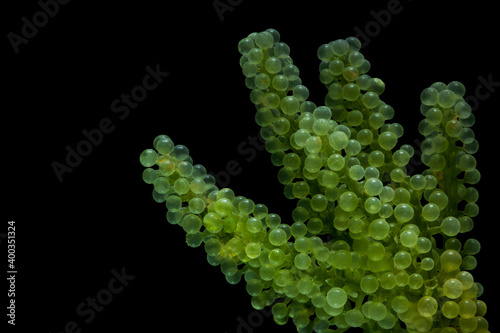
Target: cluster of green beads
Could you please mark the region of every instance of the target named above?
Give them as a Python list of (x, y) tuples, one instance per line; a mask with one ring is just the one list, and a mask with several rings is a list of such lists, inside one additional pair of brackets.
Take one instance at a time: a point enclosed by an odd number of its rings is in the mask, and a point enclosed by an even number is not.
[(400, 124), (387, 122), (394, 116), (394, 109), (379, 99), (385, 88), (384, 81), (368, 76), (370, 64), (360, 51), (361, 42), (355, 38), (340, 39), (319, 47), (320, 80), (328, 89), (324, 107), (308, 101), (309, 91), (301, 82), (299, 70), (293, 63), (288, 45), (281, 42), (277, 30), (269, 29), (263, 32), (251, 34), (239, 42), (240, 63), (251, 98), (257, 109), (255, 117), (273, 164), (279, 167), (278, 179), (284, 186), (284, 195), (298, 204), (286, 222), (265, 207), (228, 189), (217, 189), (214, 178), (200, 165), (194, 165), (185, 146), (175, 145), (169, 137), (162, 135), (155, 139), (153, 148), (143, 152), (140, 159), (145, 168), (143, 179), (154, 186), (153, 196), (156, 201), (166, 203), (168, 222), (183, 226), (189, 247), (204, 246), (209, 264), (219, 265), (229, 283), (236, 284), (243, 278), (255, 310), (271, 305), (275, 323), (282, 325), (291, 319), (300, 333), (324, 333), (343, 332), (352, 327), (361, 327), (367, 332), (426, 332), (437, 333), (488, 332), (485, 303), (478, 299), (484, 290), (469, 272), (476, 267), (475, 255), (481, 249), (478, 241), (470, 238), (463, 243), (455, 237), (472, 229), (473, 219), (478, 213), (476, 184), (480, 178), (473, 155), (479, 147), (470, 126), (475, 122), (470, 107), (464, 100), (465, 88), (458, 82), (436, 83), (423, 91), (421, 111), (426, 117), (419, 125), (420, 132), (426, 137), (421, 146), (423, 163), (428, 167), (422, 174), (408, 175), (406, 167), (415, 152), (413, 146), (397, 144), (404, 131)]

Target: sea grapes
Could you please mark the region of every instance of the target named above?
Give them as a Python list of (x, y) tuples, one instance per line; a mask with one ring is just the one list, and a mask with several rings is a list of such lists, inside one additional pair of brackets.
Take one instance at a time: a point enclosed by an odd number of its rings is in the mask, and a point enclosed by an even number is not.
[[(243, 279), (253, 307), (258, 310), (271, 305), (275, 323), (282, 325), (291, 320), (299, 332), (344, 332), (350, 327), (359, 327), (368, 332), (488, 332), (485, 303), (478, 299), (484, 289), (469, 272), (477, 266), (474, 257), (481, 249), (477, 239), (458, 240), (457, 236), (472, 230), (474, 218), (478, 215), (478, 193), (474, 186), (481, 179), (474, 154), (479, 147), (471, 127), (476, 119), (464, 98), (465, 88), (460, 82), (437, 82), (422, 91), (420, 111), (425, 117), (417, 126), (425, 138), (419, 148), (399, 143), (404, 127), (391, 121), (395, 110), (379, 98), (386, 88), (383, 81), (368, 74), (371, 64), (360, 51), (361, 43), (355, 38), (339, 39), (319, 47), (320, 81), (326, 85), (325, 105), (318, 106), (308, 99), (309, 91), (302, 83), (298, 67), (293, 64), (288, 45), (282, 42), (276, 29), (248, 35), (239, 42), (240, 62), (252, 103), (257, 107), (255, 118), (275, 165), (279, 166), (278, 179), (284, 186), (285, 196), (297, 203), (290, 215), (282, 218), (266, 207), (227, 188), (219, 189), (214, 179), (201, 164), (194, 164), (187, 147), (174, 144), (170, 137), (160, 134), (153, 142), (154, 149), (147, 149), (140, 155), (144, 182), (154, 185), (153, 200), (167, 205), (167, 221), (184, 229), (188, 246), (205, 248), (209, 264), (219, 267), (229, 283), (236, 284)], [(409, 175), (406, 167), (416, 150), (420, 149), (422, 161), (427, 168), (420, 174)]]

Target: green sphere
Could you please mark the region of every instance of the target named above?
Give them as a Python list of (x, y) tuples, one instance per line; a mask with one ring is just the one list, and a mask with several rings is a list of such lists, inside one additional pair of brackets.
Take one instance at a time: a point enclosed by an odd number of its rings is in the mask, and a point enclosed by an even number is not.
[(341, 209), (347, 212), (350, 212), (357, 208), (358, 204), (358, 198), (356, 194), (352, 192), (348, 191), (346, 191), (340, 196), (339, 201), (339, 205)]

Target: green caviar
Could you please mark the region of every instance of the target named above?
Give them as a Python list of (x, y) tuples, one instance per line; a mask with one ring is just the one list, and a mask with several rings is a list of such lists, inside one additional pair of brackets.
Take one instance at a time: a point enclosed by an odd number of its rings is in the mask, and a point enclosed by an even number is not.
[[(476, 239), (462, 239), (462, 235), (470, 231), (479, 212), (476, 185), (481, 177), (474, 154), (479, 147), (472, 128), (475, 118), (465, 99), (465, 88), (460, 82), (434, 83), (420, 94), (422, 119), (417, 127), (424, 138), (419, 148), (399, 142), (405, 131), (399, 123), (390, 122), (396, 111), (380, 98), (386, 88), (383, 81), (368, 74), (371, 64), (360, 51), (361, 43), (355, 38), (338, 39), (318, 47), (319, 79), (327, 88), (323, 106), (308, 100), (309, 91), (302, 83), (299, 69), (293, 62), (290, 49), (275, 29), (269, 29), (243, 38), (237, 46), (241, 55), (240, 64), (251, 101), (256, 107), (255, 117), (274, 165), (279, 166), (278, 177), (287, 198), (296, 202), (296, 208), (285, 218), (269, 211), (265, 205), (235, 193), (230, 189), (217, 187), (214, 179), (201, 164), (194, 164), (187, 147), (175, 144), (169, 136), (159, 135), (153, 142), (154, 149), (145, 149), (138, 159), (146, 169), (142, 174), (144, 182), (153, 186), (153, 199), (167, 207), (167, 221), (184, 229), (188, 246), (204, 248), (210, 265), (219, 266), (229, 284), (244, 282), (253, 307), (258, 310), (271, 305), (275, 322), (281, 326), (291, 320), (300, 333), (344, 332), (350, 327), (359, 327), (366, 332), (489, 332), (486, 318), (487, 305), (478, 299), (484, 290), (469, 271), (478, 265), (474, 257), (482, 248)], [(417, 152), (426, 168), (419, 174), (409, 174), (408, 164)]]

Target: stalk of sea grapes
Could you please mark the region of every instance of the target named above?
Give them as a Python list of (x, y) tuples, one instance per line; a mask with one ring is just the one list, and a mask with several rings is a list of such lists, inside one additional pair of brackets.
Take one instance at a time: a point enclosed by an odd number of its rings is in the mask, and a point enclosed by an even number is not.
[(279, 166), (278, 179), (284, 186), (284, 196), (297, 202), (289, 222), (283, 222), (277, 214), (270, 213), (265, 205), (235, 194), (230, 188), (218, 189), (213, 178), (201, 164), (194, 164), (185, 145), (175, 145), (170, 137), (161, 134), (153, 142), (154, 149), (146, 149), (139, 160), (145, 168), (143, 181), (154, 186), (153, 199), (167, 205), (167, 221), (181, 226), (186, 232), (186, 243), (192, 247), (204, 246), (209, 264), (219, 265), (228, 282), (235, 285), (243, 278), (255, 310), (271, 305), (275, 322), (282, 326), (291, 318), (299, 333), (345, 332), (351, 327), (360, 327), (367, 332), (429, 332), (436, 333), (489, 332), (485, 316), (486, 304), (478, 299), (484, 290), (470, 272), (477, 266), (474, 256), (481, 249), (478, 241), (470, 238), (463, 243), (455, 236), (473, 229), (473, 218), (478, 215), (478, 192), (473, 186), (481, 179), (473, 154), (479, 149), (471, 127), (474, 121), (470, 106), (464, 101), (465, 87), (459, 82), (435, 83), (421, 93), (421, 113), (426, 117), (418, 126), (425, 139), (421, 144), (422, 160), (428, 168), (420, 174), (408, 176), (406, 167), (415, 151), (411, 145), (403, 144), (396, 149), (404, 128), (398, 123), (386, 123), (394, 116), (394, 109), (379, 98), (385, 89), (384, 82), (367, 74), (371, 66), (360, 51), (361, 41), (351, 37), (319, 46), (320, 80), (328, 89), (324, 107), (307, 100), (310, 92), (301, 83), (298, 69), (293, 63), (288, 45), (279, 41), (280, 35), (275, 29), (268, 30), (251, 34), (239, 42), (240, 63), (251, 98), (257, 109), (255, 117), (274, 165)]

